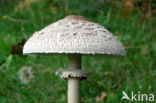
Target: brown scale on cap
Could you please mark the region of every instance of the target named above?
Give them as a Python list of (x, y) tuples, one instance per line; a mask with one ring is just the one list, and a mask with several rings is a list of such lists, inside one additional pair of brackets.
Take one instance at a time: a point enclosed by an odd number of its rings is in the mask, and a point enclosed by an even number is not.
[(85, 17), (76, 15), (70, 15), (68, 16), (67, 16), (63, 19), (69, 20), (73, 20), (71, 19), (76, 20), (83, 21), (87, 21), (87, 19)]

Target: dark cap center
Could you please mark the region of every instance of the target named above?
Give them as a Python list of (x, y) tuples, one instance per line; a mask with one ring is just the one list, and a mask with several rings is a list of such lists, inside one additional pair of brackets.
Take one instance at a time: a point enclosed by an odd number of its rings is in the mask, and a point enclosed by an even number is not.
[(87, 21), (85, 17), (76, 15), (71, 15), (67, 16), (63, 19), (70, 20), (74, 20)]

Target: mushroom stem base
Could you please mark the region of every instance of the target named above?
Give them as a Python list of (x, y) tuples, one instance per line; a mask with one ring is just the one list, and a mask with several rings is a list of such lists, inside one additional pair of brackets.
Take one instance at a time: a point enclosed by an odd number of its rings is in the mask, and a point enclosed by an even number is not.
[[(80, 78), (69, 78), (68, 81), (68, 103), (80, 103)], [(70, 54), (69, 57), (69, 61), (68, 65), (69, 69), (72, 69), (70, 70), (75, 69), (81, 69), (81, 55), (77, 54)]]

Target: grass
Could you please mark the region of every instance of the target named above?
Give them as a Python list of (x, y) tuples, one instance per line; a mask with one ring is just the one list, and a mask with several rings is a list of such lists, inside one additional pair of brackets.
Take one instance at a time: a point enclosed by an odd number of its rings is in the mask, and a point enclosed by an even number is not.
[[(86, 1), (80, 0), (68, 1), (68, 5), (63, 1), (57, 0), (53, 5), (54, 7), (51, 11), (49, 1), (45, 0), (45, 4), (41, 1), (37, 2), (25, 7), (26, 8), (16, 11), (14, 9), (19, 2), (15, 0), (14, 4), (10, 3), (7, 5), (0, 5), (0, 18), (6, 15), (15, 19), (19, 19), (26, 20), (23, 26), (24, 30), (28, 37), (34, 33), (32, 32), (39, 30), (45, 26), (62, 18), (66, 15), (73, 14), (83, 15), (90, 20), (98, 23), (104, 26), (109, 30), (115, 35), (119, 37), (117, 38), (123, 43), (127, 53), (127, 56), (123, 58), (111, 58), (99, 56), (97, 57), (92, 57), (84, 56), (82, 66), (88, 71), (93, 72), (90, 76), (86, 81), (82, 81), (82, 85), (81, 89), (82, 95), (82, 103), (95, 103), (95, 98), (101, 95), (102, 92), (106, 92), (107, 96), (105, 103), (119, 103), (121, 100), (123, 90), (130, 95), (131, 91), (145, 93), (149, 94), (151, 93), (156, 94), (156, 55), (155, 28), (155, 19), (153, 15), (151, 16), (149, 20), (141, 22), (141, 12), (136, 10), (134, 12), (131, 16), (125, 18), (122, 14), (123, 7), (123, 3), (119, 3), (120, 7), (114, 6), (113, 2), (105, 5), (102, 4), (93, 0), (90, 2), (87, 0)], [(11, 45), (16, 44), (23, 39), (23, 31), (21, 31), (21, 26), (20, 22), (15, 22), (7, 18), (1, 18), (0, 21), (0, 103), (65, 103), (66, 100), (67, 82), (60, 79), (59, 77), (55, 76), (55, 71), (59, 68), (67, 68), (68, 58), (64, 56), (37, 56), (31, 55), (27, 56), (11, 54)], [(24, 66), (30, 66), (34, 69), (32, 69), (34, 77), (29, 84), (23, 84), (19, 78), (18, 71)], [(126, 99), (123, 103), (127, 103)], [(64, 9), (67, 5), (66, 11)]]

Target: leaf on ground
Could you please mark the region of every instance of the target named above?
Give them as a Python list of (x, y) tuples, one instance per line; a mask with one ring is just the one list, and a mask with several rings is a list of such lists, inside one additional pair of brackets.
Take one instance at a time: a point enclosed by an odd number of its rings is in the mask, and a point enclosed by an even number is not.
[(58, 13), (58, 9), (55, 5), (55, 4), (54, 0), (49, 6), (50, 6), (50, 11), (55, 14)]
[(23, 51), (23, 47), (25, 43), (26, 40), (24, 38), (21, 42), (15, 45), (11, 45), (11, 54), (23, 54), (22, 51)]
[(148, 0), (143, 0), (143, 3), (141, 9), (143, 16), (142, 14), (144, 20), (145, 19), (149, 19), (151, 14), (150, 7), (151, 9), (151, 5), (150, 5)]
[(124, 5), (123, 13), (126, 17), (127, 14), (132, 14), (132, 13), (134, 9), (134, 0), (125, 0)]
[(143, 52), (141, 53), (145, 55), (148, 54), (148, 50), (145, 48), (143, 48), (141, 52)]
[(19, 11), (25, 9), (25, 8), (29, 8), (28, 5), (29, 7), (31, 3), (39, 1), (37, 0), (25, 0), (21, 2), (16, 6), (15, 7), (15, 11)]
[(100, 97), (96, 97), (96, 103), (101, 102), (99, 101), (104, 101), (106, 98), (107, 94), (104, 92), (103, 91)]

